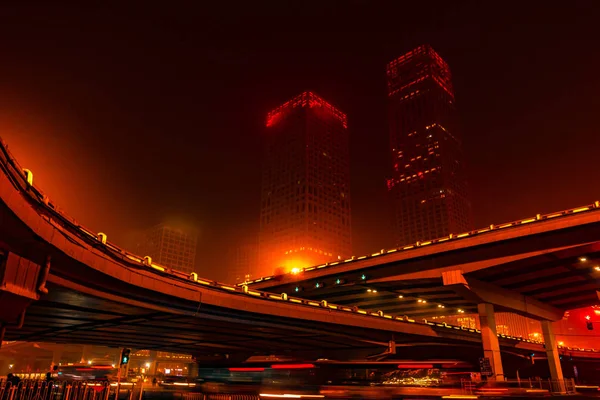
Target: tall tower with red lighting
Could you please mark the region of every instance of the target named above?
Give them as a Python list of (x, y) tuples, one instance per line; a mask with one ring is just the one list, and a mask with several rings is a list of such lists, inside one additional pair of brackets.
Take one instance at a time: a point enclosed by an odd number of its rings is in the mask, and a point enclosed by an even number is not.
[(326, 101), (312, 92), (304, 92), (268, 113), (266, 123), (265, 153), (263, 162), (259, 246), (259, 275), (290, 271), (334, 260), (351, 255), (351, 223), (349, 157), (349, 143), (346, 115)]
[(387, 185), (394, 209), (393, 219), (397, 245), (404, 245), (466, 231), (472, 228), (471, 204), (468, 195), (463, 159), (461, 140), (459, 133), (455, 100), (450, 70), (446, 62), (428, 45), (422, 45), (387, 64), (390, 142), (393, 170)]

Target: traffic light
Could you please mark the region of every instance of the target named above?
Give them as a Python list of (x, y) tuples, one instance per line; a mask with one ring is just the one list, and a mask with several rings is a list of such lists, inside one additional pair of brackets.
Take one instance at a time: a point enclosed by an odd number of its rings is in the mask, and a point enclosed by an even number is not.
[(130, 356), (131, 349), (125, 348), (121, 351), (120, 365), (124, 365), (128, 364)]

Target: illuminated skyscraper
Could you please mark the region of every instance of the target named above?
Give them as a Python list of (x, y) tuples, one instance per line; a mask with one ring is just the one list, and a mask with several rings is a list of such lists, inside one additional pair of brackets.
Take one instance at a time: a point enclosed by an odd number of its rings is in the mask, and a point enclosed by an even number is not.
[(271, 274), (278, 271), (288, 271), (337, 259), (351, 254), (351, 236), (349, 156), (349, 143), (346, 115), (312, 92), (304, 92), (268, 113), (266, 125), (266, 142), (262, 177), (261, 216), (259, 246), (259, 274)]
[(458, 131), (457, 114), (450, 70), (445, 61), (428, 45), (418, 47), (386, 65), (389, 102), (389, 124), (393, 171), (387, 185), (393, 201), (396, 239), (398, 246), (471, 230), (471, 205), (468, 197), (460, 135)]
[(145, 231), (140, 237), (136, 249), (139, 255), (144, 256), (150, 256), (153, 262), (165, 266), (184, 272), (189, 273), (194, 272), (195, 268), (195, 260), (197, 240), (197, 233), (194, 229), (186, 228), (179, 228), (163, 224), (159, 224)]

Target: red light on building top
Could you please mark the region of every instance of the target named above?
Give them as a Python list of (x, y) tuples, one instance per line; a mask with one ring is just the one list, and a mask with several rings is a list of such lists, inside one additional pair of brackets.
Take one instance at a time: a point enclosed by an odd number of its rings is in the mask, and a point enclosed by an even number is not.
[[(388, 95), (392, 96), (407, 89), (416, 85), (421, 82), (431, 79), (449, 95), (451, 99), (454, 99), (454, 94), (449, 66), (430, 45), (422, 45), (390, 62), (387, 65), (388, 87)], [(414, 63), (420, 60), (426, 60), (419, 73), (414, 74), (414, 71), (406, 70), (405, 66), (410, 63)], [(404, 83), (399, 86), (398, 83), (399, 79)], [(413, 76), (410, 80), (408, 75)]]
[(266, 127), (273, 126), (286, 111), (298, 107), (306, 107), (310, 108), (321, 107), (327, 111), (341, 122), (344, 128), (347, 128), (347, 118), (346, 114), (342, 112), (323, 99), (312, 92), (307, 91), (297, 96), (271, 111), (267, 115)]

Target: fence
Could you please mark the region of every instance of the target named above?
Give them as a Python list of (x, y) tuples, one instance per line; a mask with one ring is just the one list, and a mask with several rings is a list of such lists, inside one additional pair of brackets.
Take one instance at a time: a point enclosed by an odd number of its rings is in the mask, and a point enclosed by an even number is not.
[[(36, 380), (23, 380), (15, 384), (9, 381), (0, 380), (0, 400), (106, 400), (113, 399), (116, 392), (116, 385), (112, 385), (108, 382), (87, 382), (83, 381), (61, 382), (51, 382)], [(129, 389), (119, 390), (119, 399), (126, 399), (133, 400), (133, 390)]]
[(133, 393), (139, 394), (139, 389), (130, 384), (119, 388), (119, 395), (116, 399), (117, 387), (116, 383), (92, 381), (49, 382), (41, 381), (25, 381), (16, 386), (9, 389), (9, 393), (14, 392), (13, 397), (0, 397), (0, 400), (110, 400), (137, 400)]

